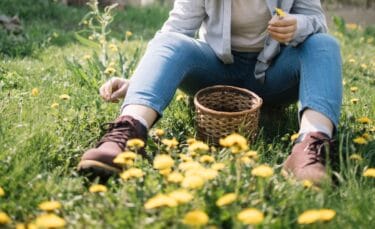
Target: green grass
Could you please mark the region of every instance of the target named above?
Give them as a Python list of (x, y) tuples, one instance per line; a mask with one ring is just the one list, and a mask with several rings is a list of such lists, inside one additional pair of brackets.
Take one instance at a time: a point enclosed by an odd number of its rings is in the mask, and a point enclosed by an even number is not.
[[(193, 209), (202, 209), (210, 216), (209, 225), (225, 228), (240, 228), (245, 227), (235, 217), (242, 208), (253, 207), (263, 210), (266, 217), (260, 228), (298, 228), (297, 215), (308, 209), (332, 208), (337, 212), (335, 219), (325, 224), (316, 224), (311, 227), (338, 228), (371, 228), (375, 219), (374, 207), (375, 201), (374, 189), (375, 179), (362, 177), (363, 169), (375, 166), (374, 124), (375, 118), (375, 63), (373, 57), (375, 43), (369, 34), (374, 34), (372, 29), (365, 31), (340, 29), (333, 33), (340, 41), (344, 66), (344, 101), (339, 131), (337, 137), (339, 145), (337, 172), (335, 176), (339, 183), (334, 187), (324, 187), (320, 190), (302, 188), (300, 184), (285, 180), (280, 174), (280, 165), (291, 149), (290, 136), (298, 130), (295, 104), (288, 107), (283, 118), (270, 117), (262, 122), (260, 137), (249, 146), (260, 155), (260, 163), (267, 163), (275, 168), (275, 176), (262, 182), (250, 175), (251, 166), (242, 166), (239, 189), (239, 199), (235, 204), (221, 209), (215, 206), (215, 201), (224, 193), (234, 191), (238, 181), (233, 161), (227, 151), (215, 155), (216, 159), (224, 161), (228, 166), (215, 180), (207, 183), (204, 188), (194, 192), (194, 201), (178, 207), (147, 211), (143, 208), (144, 202), (157, 193), (171, 191), (177, 187), (164, 184), (161, 176), (148, 164), (139, 160), (136, 165), (144, 170), (147, 175), (143, 181), (135, 180), (124, 182), (117, 178), (111, 179), (107, 185), (109, 191), (99, 196), (88, 192), (89, 182), (75, 172), (75, 168), (84, 150), (94, 145), (103, 133), (100, 125), (117, 117), (119, 105), (103, 103), (95, 88), (88, 87), (81, 77), (103, 71), (95, 68), (82, 58), (86, 54), (93, 55), (95, 50), (81, 44), (74, 39), (74, 32), (80, 30), (79, 22), (88, 9), (69, 8), (49, 1), (0, 1), (1, 12), (10, 15), (18, 14), (23, 22), (26, 40), (20, 44), (1, 46), (2, 57), (0, 61), (0, 185), (5, 191), (5, 196), (0, 197), (0, 211), (6, 212), (12, 219), (11, 229), (18, 222), (32, 222), (41, 212), (37, 206), (44, 200), (59, 200), (64, 207), (57, 213), (66, 220), (68, 228), (183, 228), (181, 221), (186, 212)], [(130, 8), (123, 12), (117, 12), (112, 28), (111, 40), (118, 45), (120, 52), (129, 61), (137, 61), (136, 48), (144, 50), (146, 42), (159, 27), (167, 16), (167, 8), (152, 7), (144, 9)], [(185, 101), (173, 101), (156, 127), (164, 128), (168, 137), (175, 137), (182, 142), (195, 135), (193, 112)], [(353, 139), (367, 132), (371, 136), (366, 145), (353, 144)], [(369, 124), (361, 124), (356, 121), (361, 117), (367, 117), (374, 121)], [(134, 35), (126, 42), (122, 41), (126, 30), (132, 31)], [(348, 158), (355, 153), (363, 156), (363, 161), (355, 161)], [(39, 96), (31, 96), (32, 88), (39, 88)], [(60, 100), (60, 94), (69, 94), (70, 100)], [(68, 64), (74, 57), (76, 61), (71, 69)], [(56, 110), (50, 107), (55, 102), (60, 104)], [(84, 73), (78, 75), (73, 69), (81, 69)], [(359, 87), (357, 92), (351, 92), (350, 87)], [(156, 150), (150, 141), (149, 150)], [(357, 105), (350, 101), (358, 97)], [(53, 38), (53, 32), (58, 33), (58, 37)]]

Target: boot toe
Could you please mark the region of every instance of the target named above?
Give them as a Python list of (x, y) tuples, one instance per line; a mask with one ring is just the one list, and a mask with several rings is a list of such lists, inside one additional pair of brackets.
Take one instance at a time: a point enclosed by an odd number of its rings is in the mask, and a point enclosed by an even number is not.
[(100, 177), (118, 173), (121, 171), (121, 168), (117, 166), (117, 165), (113, 163), (113, 159), (117, 156), (112, 152), (114, 151), (107, 151), (100, 149), (98, 149), (94, 148), (89, 150), (84, 153), (79, 164), (78, 165), (78, 171), (84, 173), (92, 173), (93, 176), (98, 176)]

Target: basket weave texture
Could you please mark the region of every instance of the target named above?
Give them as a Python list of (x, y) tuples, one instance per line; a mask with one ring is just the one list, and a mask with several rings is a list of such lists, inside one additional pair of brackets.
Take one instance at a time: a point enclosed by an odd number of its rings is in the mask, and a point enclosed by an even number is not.
[(258, 132), (258, 126), (260, 110), (262, 103), (262, 99), (257, 95), (249, 90), (237, 87), (217, 85), (215, 86), (205, 88), (197, 92), (194, 98), (194, 102), (196, 113), (195, 119), (196, 119), (198, 138), (216, 145), (218, 145), (219, 139), (235, 132), (242, 134), (250, 139), (254, 139)]

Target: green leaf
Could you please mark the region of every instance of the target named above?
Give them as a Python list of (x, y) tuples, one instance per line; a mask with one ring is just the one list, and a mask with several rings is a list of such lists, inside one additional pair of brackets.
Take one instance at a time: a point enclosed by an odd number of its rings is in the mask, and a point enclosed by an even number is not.
[(82, 44), (89, 47), (97, 49), (100, 49), (100, 45), (95, 42), (88, 39), (82, 36), (77, 33), (75, 33), (75, 38)]

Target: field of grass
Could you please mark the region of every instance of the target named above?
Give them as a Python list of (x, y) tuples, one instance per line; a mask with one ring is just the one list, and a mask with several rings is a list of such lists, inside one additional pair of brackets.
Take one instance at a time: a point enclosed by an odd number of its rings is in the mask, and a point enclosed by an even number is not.
[[(231, 149), (213, 148), (206, 149), (202, 144), (197, 155), (190, 150), (198, 144), (188, 146), (187, 139), (195, 136), (194, 113), (183, 94), (178, 95), (151, 133), (160, 128), (166, 132), (162, 139), (177, 138), (179, 147), (171, 148), (150, 139), (148, 143), (148, 151), (171, 155), (174, 161), (173, 171), (197, 179), (185, 180), (180, 184), (171, 182), (167, 174), (171, 171), (154, 169), (152, 165), (138, 157), (133, 166), (142, 170), (133, 172), (129, 178), (113, 177), (105, 184), (107, 191), (93, 193), (88, 190), (94, 183), (77, 174), (75, 168), (84, 150), (94, 145), (103, 133), (101, 125), (114, 119), (118, 114), (119, 104), (104, 103), (98, 95), (97, 87), (113, 72), (129, 78), (148, 41), (167, 17), (169, 9), (156, 6), (142, 9), (129, 8), (124, 11), (118, 11), (110, 27), (112, 31), (104, 40), (75, 39), (75, 32), (84, 30), (86, 23), (80, 20), (90, 11), (86, 8), (71, 8), (48, 1), (5, 0), (0, 2), (0, 14), (19, 15), (24, 29), (20, 40), (0, 29), (0, 228), (13, 228), (28, 224), (30, 229), (36, 223), (41, 224), (46, 210), (40, 209), (39, 204), (46, 201), (58, 201), (62, 207), (50, 211), (61, 219), (51, 219), (56, 225), (64, 222), (66, 228), (185, 228), (192, 222), (201, 223), (210, 228), (244, 228), (248, 226), (238, 214), (246, 208), (256, 208), (261, 215), (246, 215), (247, 223), (254, 224), (258, 220), (263, 222), (253, 227), (266, 228), (372, 228), (375, 221), (375, 176), (363, 176), (366, 169), (375, 167), (374, 123), (375, 119), (375, 45), (373, 28), (361, 28), (354, 25), (345, 25), (343, 21), (336, 19), (336, 27), (330, 31), (340, 41), (344, 66), (344, 99), (340, 127), (336, 137), (339, 148), (333, 174), (336, 181), (335, 186), (312, 187), (306, 182), (299, 183), (285, 178), (280, 174), (281, 164), (288, 154), (292, 146), (290, 138), (298, 129), (295, 104), (289, 105), (282, 118), (263, 115), (259, 137), (249, 145), (250, 153), (232, 154)], [(331, 209), (336, 213), (333, 219), (328, 218), (306, 225), (298, 224), (298, 217), (304, 212), (311, 209)], [(264, 178), (252, 174), (253, 169), (265, 163), (272, 169), (273, 174)], [(217, 200), (228, 193), (236, 193), (236, 198), (227, 201), (227, 205), (217, 206)], [(189, 170), (189, 166), (207, 175), (202, 177)], [(101, 56), (103, 43), (108, 48), (106, 57)], [(180, 190), (181, 185), (188, 191), (171, 194), (174, 190)], [(90, 35), (87, 31), (80, 33), (84, 38)], [(168, 160), (162, 163), (167, 169), (170, 165)], [(199, 211), (192, 215), (187, 213), (195, 210)], [(197, 163), (185, 163), (191, 159)]]

